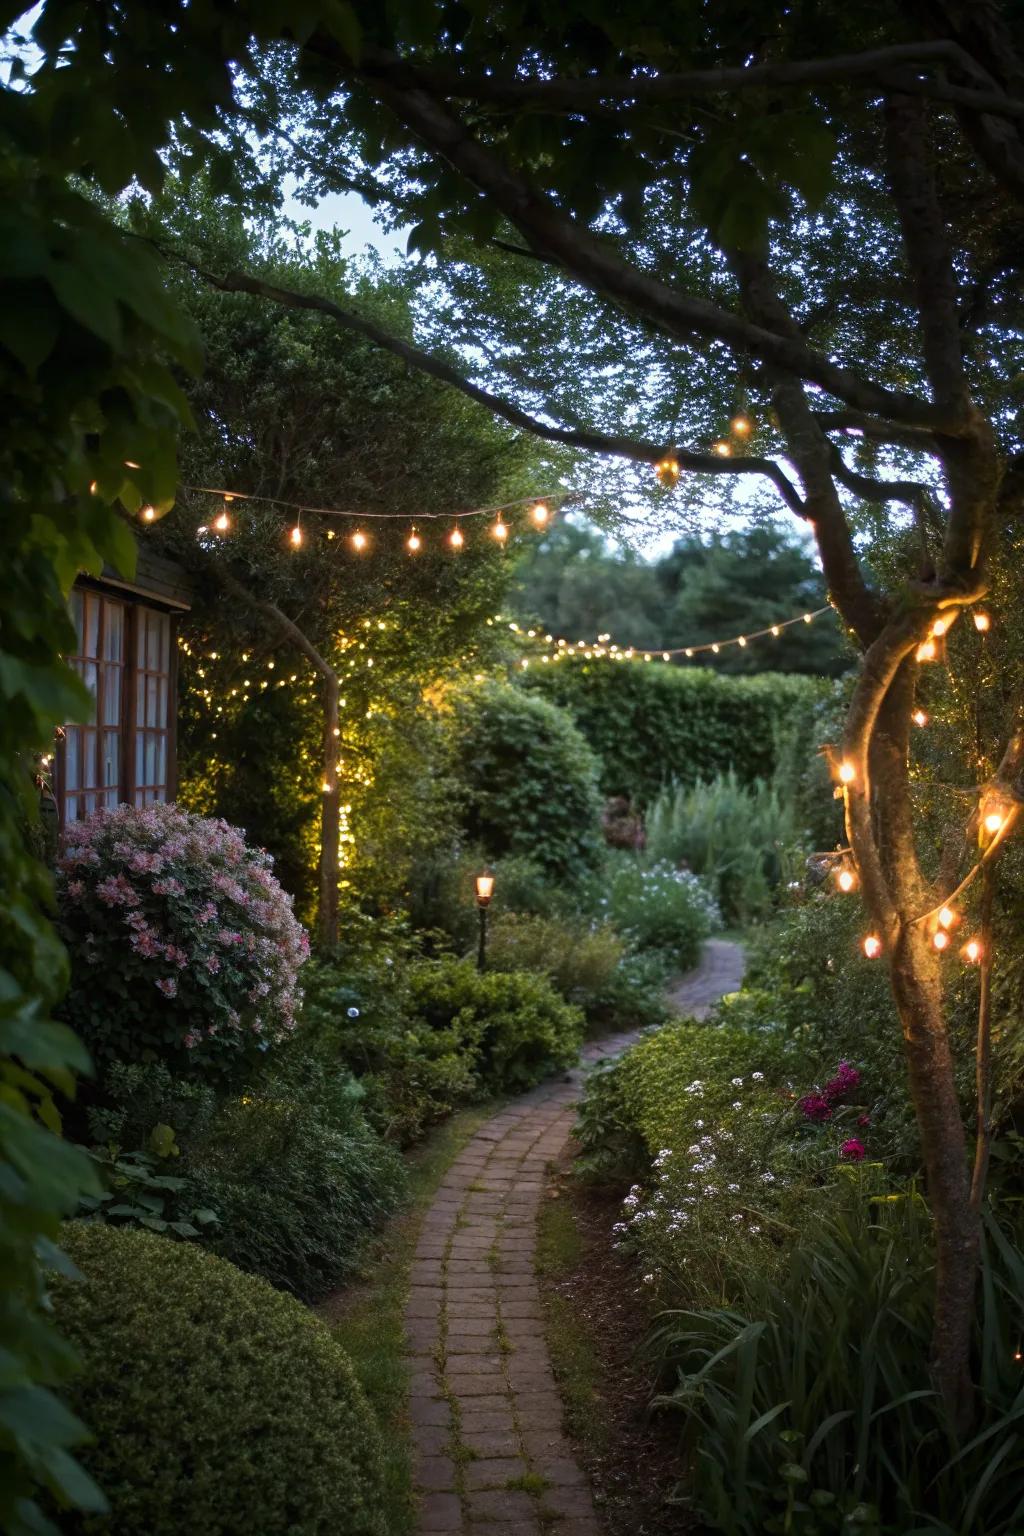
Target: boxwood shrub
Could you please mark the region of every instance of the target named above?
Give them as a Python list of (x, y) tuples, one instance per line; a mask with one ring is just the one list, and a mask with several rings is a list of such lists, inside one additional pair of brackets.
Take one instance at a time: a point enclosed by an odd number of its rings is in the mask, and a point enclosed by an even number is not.
[(72, 1223), (64, 1231), (64, 1247), (84, 1278), (56, 1277), (51, 1287), (59, 1326), (80, 1354), (82, 1368), (67, 1392), (69, 1404), (92, 1430), (95, 1442), (77, 1454), (108, 1496), (108, 1515), (62, 1515), (61, 1531), (92, 1536), (250, 1536), (383, 1536), (381, 1453), (377, 1427), (346, 1355), (325, 1326), (293, 1299), (192, 1245), (125, 1228)]

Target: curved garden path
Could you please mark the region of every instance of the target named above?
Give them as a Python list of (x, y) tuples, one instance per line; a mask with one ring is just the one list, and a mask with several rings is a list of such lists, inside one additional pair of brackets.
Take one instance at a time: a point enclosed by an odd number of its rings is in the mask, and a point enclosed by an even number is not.
[[(624, 1050), (639, 1037), (634, 1031), (587, 1044), (578, 1069), (519, 1098), (480, 1128), (452, 1164), (423, 1222), (414, 1259), (406, 1318), (412, 1371), (410, 1407), (415, 1449), (415, 1482), (420, 1498), (419, 1532), (469, 1536), (600, 1536), (590, 1489), (561, 1430), (562, 1408), (546, 1347), (538, 1286), (534, 1271), (535, 1226), (548, 1164), (560, 1157), (572, 1130), (583, 1067)], [(709, 941), (699, 966), (674, 988), (671, 1000), (681, 1011), (701, 1017), (722, 994), (736, 989), (743, 975), (742, 950), (725, 940)]]

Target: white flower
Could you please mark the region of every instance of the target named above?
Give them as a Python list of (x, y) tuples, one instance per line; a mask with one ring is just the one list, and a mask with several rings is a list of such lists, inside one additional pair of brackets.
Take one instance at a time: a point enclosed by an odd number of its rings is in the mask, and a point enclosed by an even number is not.
[(701, 1152), (701, 1148), (699, 1144), (692, 1144), (687, 1150), (689, 1155), (695, 1156), (699, 1156)]
[(764, 1081), (764, 1074), (761, 1072), (754, 1072), (752, 1075), (752, 1081), (759, 1082)]
[(765, 1184), (771, 1184), (775, 1182), (775, 1175), (769, 1171), (765, 1171), (760, 1177), (760, 1181)]
[(624, 1223), (616, 1223), (613, 1227), (613, 1232), (618, 1233), (624, 1233), (628, 1232), (628, 1226)]
[(744, 1083), (743, 1077), (734, 1077), (731, 1081), (731, 1085), (735, 1087), (742, 1087)]
[(633, 1208), (639, 1204), (639, 1200), (637, 1196), (631, 1194), (625, 1197), (623, 1201), (623, 1205), (628, 1208)]
[(719, 1133), (720, 1139), (729, 1142), (733, 1141), (735, 1139), (733, 1133), (724, 1130)]
[(742, 1214), (736, 1213), (730, 1218), (733, 1223), (737, 1223), (742, 1222), (743, 1218)]
[(735, 1110), (739, 1110), (743, 1107), (740, 1101), (734, 1101), (731, 1107)]
[(648, 1274), (643, 1277), (643, 1284), (652, 1284), (655, 1278), (653, 1274)]
[(699, 1119), (694, 1122), (695, 1129), (699, 1130), (704, 1128), (705, 1122), (701, 1119)]
[(717, 1187), (713, 1185), (705, 1185), (703, 1192), (705, 1196), (712, 1197), (717, 1194)]
[(360, 1010), (354, 1006), (347, 1009), (347, 1017), (350, 1019), (356, 1019), (360, 1017)]
[(727, 1186), (730, 1193), (738, 1193), (740, 1190), (740, 1186), (734, 1183)]
[(760, 1234), (761, 1228), (758, 1224), (753, 1224), (748, 1229), (751, 1235), (755, 1235)]

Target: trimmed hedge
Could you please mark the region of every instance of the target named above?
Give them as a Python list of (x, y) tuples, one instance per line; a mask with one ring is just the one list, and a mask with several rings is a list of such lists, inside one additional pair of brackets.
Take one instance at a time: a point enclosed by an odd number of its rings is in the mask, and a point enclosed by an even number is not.
[(778, 766), (801, 760), (810, 747), (815, 709), (831, 689), (827, 681), (795, 675), (766, 673), (751, 677), (723, 676), (705, 668), (571, 659), (553, 667), (531, 670), (522, 686), (569, 711), (583, 736), (601, 760), (601, 787), (606, 795), (626, 795), (646, 805), (668, 779), (692, 785), (733, 769), (743, 782), (772, 778)]
[(550, 877), (571, 879), (596, 866), (601, 858), (599, 766), (584, 737), (575, 729), (571, 715), (539, 696), (507, 684), (487, 683), (454, 696), (453, 764), (463, 792), (465, 831), (491, 859), (527, 855)]
[(346, 1355), (325, 1326), (296, 1301), (197, 1247), (126, 1228), (74, 1222), (65, 1228), (63, 1246), (85, 1279), (53, 1278), (52, 1291), (58, 1324), (82, 1357), (82, 1369), (69, 1390), (69, 1404), (96, 1436), (79, 1457), (110, 1500), (109, 1515), (62, 1516), (61, 1530), (98, 1536), (250, 1536), (385, 1536), (378, 1429)]

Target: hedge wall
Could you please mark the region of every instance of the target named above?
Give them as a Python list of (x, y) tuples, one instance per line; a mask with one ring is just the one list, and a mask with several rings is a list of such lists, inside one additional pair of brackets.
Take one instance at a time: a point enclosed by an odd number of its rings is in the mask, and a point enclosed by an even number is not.
[(553, 667), (532, 670), (523, 683), (568, 709), (602, 763), (601, 786), (606, 795), (628, 795), (646, 804), (667, 779), (688, 783), (709, 779), (731, 767), (746, 781), (770, 777), (780, 765), (803, 771), (812, 748), (814, 714), (831, 692), (830, 682), (792, 674), (763, 673), (753, 677), (725, 676), (704, 668), (626, 661), (621, 663), (568, 659)]

